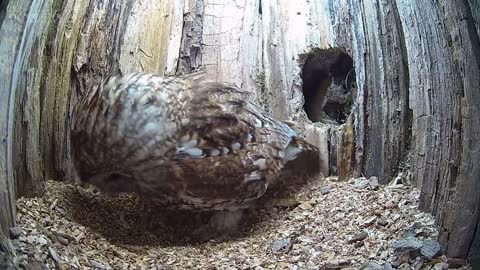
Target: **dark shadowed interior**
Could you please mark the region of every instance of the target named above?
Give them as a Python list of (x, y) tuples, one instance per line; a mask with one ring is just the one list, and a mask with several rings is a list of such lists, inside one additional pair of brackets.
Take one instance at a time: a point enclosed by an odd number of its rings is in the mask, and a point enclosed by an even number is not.
[(306, 113), (309, 119), (313, 122), (332, 122), (343, 123), (349, 115), (352, 103), (352, 90), (355, 80), (355, 72), (353, 64), (353, 59), (347, 54), (343, 48), (339, 48), (319, 49), (317, 48), (306, 54), (304, 64), (302, 68), (303, 92), (305, 100), (304, 107)]

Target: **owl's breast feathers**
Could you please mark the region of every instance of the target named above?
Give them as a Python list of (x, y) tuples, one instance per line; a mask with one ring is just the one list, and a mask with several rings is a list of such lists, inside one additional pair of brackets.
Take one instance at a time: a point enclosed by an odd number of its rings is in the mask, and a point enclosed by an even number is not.
[(219, 209), (241, 207), (246, 203), (261, 196), (274, 181), (286, 163), (303, 151), (317, 152), (316, 148), (297, 137), (294, 131), (285, 124), (269, 117), (258, 107), (247, 101), (249, 93), (229, 84), (216, 82), (206, 75), (198, 74), (175, 78), (162, 77), (155, 75), (138, 73), (119, 78), (112, 78), (84, 98), (74, 110), (72, 130), (72, 148), (77, 169), (80, 175), (105, 174), (123, 175), (122, 181), (109, 178), (109, 183), (99, 180), (94, 183), (107, 191), (119, 190), (112, 182), (134, 182), (136, 187), (130, 189), (154, 200), (176, 204), (184, 208)]

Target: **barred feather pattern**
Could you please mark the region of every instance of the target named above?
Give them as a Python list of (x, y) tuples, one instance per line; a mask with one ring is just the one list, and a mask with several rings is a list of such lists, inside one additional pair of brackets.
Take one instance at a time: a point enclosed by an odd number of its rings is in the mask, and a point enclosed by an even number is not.
[(317, 148), (298, 137), (289, 126), (268, 116), (256, 105), (247, 101), (250, 93), (230, 84), (216, 81), (206, 74), (201, 73), (178, 77), (164, 77), (154, 74), (134, 73), (124, 76), (114, 76), (107, 79), (78, 101), (73, 110), (71, 125), (71, 147), (74, 163), (81, 180), (94, 185), (107, 193), (134, 192), (155, 203), (175, 208), (205, 210), (232, 210), (248, 207), (249, 203), (263, 195), (269, 186), (275, 182), (287, 162), (295, 159), (301, 151), (318, 152)]

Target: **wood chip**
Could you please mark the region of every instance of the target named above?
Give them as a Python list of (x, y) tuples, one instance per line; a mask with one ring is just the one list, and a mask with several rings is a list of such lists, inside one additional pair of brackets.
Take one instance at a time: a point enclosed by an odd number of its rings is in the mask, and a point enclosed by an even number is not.
[[(141, 206), (133, 195), (112, 196), (97, 192), (91, 188), (81, 188), (65, 182), (48, 181), (44, 198), (21, 198), (17, 200), (18, 216), (18, 226), (22, 231), (16, 242), (18, 261), (29, 267), (32, 262), (37, 261), (41, 267), (53, 269), (275, 269), (359, 269), (370, 261), (375, 261), (384, 266), (402, 263), (406, 268), (418, 266), (420, 262), (398, 260), (394, 255), (392, 244), (403, 239), (405, 234), (413, 235), (421, 241), (437, 238), (434, 217), (417, 209), (419, 191), (403, 183), (372, 188), (366, 178), (366, 186), (360, 189), (351, 182), (339, 182), (335, 177), (310, 181), (306, 184), (273, 191), (265, 197), (260, 205), (268, 205), (245, 213), (244, 225), (233, 237), (215, 241), (195, 240), (193, 232), (208, 221), (210, 213), (195, 213), (157, 209), (153, 213), (153, 228), (148, 232), (142, 231), (139, 225)], [(384, 208), (389, 203), (394, 207)]]

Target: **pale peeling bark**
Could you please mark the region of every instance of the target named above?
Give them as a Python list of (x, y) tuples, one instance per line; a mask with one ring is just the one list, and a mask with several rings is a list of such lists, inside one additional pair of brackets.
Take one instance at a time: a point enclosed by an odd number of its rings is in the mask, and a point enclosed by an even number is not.
[[(400, 0), (363, 1), (345, 0), (292, 1), (282, 0), (183, 0), (142, 1), (126, 0), (101, 1), (73, 0), (18, 1), (9, 7), (0, 29), (0, 59), (3, 68), (0, 72), (0, 135), (2, 139), (0, 161), (0, 213), (3, 232), (13, 223), (14, 211), (13, 195), (41, 195), (44, 178), (71, 180), (75, 178), (69, 155), (68, 128), (71, 105), (103, 77), (113, 73), (128, 73), (134, 71), (154, 72), (167, 75), (184, 74), (203, 69), (254, 93), (252, 100), (261, 104), (273, 117), (298, 122), (297, 128), (321, 150), (321, 169), (324, 174), (337, 174), (342, 179), (360, 175), (377, 176), (382, 183), (389, 182), (400, 170), (410, 168), (418, 185), (422, 190), (422, 208), (435, 214), (441, 229), (441, 240), (448, 256), (478, 258), (479, 247), (473, 244), (474, 233), (480, 239), (478, 226), (480, 197), (480, 173), (477, 165), (480, 161), (479, 89), (480, 59), (478, 2), (470, 0), (459, 1), (415, 2)], [(315, 48), (344, 47), (354, 60), (357, 86), (354, 96), (355, 103), (352, 115), (343, 126), (310, 123), (303, 109), (301, 70), (305, 55)]]

